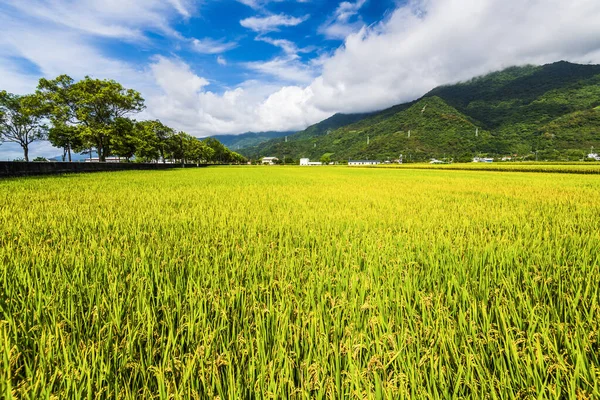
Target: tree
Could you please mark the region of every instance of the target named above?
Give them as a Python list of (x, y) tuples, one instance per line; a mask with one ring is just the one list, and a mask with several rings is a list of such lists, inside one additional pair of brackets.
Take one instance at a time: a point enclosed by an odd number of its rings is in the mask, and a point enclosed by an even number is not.
[(158, 120), (151, 121), (143, 121), (138, 123), (138, 129), (145, 131), (139, 133), (145, 138), (146, 146), (141, 152), (144, 154), (144, 158), (148, 158), (150, 155), (159, 154), (155, 157), (149, 157), (152, 159), (156, 159), (160, 156), (163, 163), (167, 162), (165, 157), (167, 144), (170, 138), (175, 135), (175, 131)]
[(114, 123), (113, 136), (111, 142), (112, 152), (119, 157), (124, 157), (128, 162), (135, 155), (138, 148), (141, 144), (140, 136), (138, 135), (139, 131), (136, 127), (135, 122), (127, 118), (117, 118)]
[(186, 159), (193, 162), (198, 163), (204, 163), (208, 161), (214, 154), (214, 150), (208, 146), (203, 142), (194, 137), (188, 135), (188, 139), (186, 142)]
[(82, 140), (79, 127), (69, 125), (56, 121), (55, 121), (49, 130), (48, 135), (48, 139), (54, 147), (57, 147), (63, 149), (63, 154), (62, 159), (64, 162), (68, 155), (68, 161), (72, 162), (72, 151), (83, 151), (84, 144)]
[(91, 154), (91, 144), (84, 142), (82, 135), (82, 128), (78, 125), (78, 121), (76, 117), (75, 99), (72, 93), (73, 79), (66, 75), (62, 75), (53, 80), (40, 79), (38, 86), (37, 94), (43, 101), (45, 105), (45, 115), (51, 121), (52, 125), (49, 131), (48, 139), (54, 147), (63, 148), (63, 162), (67, 156), (70, 163), (72, 160), (71, 151), (81, 152), (87, 150)]
[(87, 141), (96, 148), (100, 161), (104, 162), (107, 156), (111, 154), (111, 141), (117, 133), (117, 120), (130, 114), (140, 112), (145, 108), (144, 101), (139, 92), (125, 88), (114, 80), (100, 80), (87, 77), (76, 83), (68, 75), (62, 75), (53, 80), (41, 79), (38, 86), (38, 92), (46, 101), (50, 119), (54, 122), (58, 121), (63, 124), (77, 125), (81, 127), (80, 134), (83, 141)]
[(331, 161), (331, 157), (330, 154), (327, 153), (321, 156), (320, 160), (324, 165), (328, 165)]
[(25, 161), (29, 162), (29, 145), (34, 142), (43, 139), (46, 135), (47, 131), (47, 127), (44, 123), (44, 116), (43, 103), (38, 95), (29, 95), (21, 96), (2, 91), (0, 94), (0, 141), (17, 143), (22, 147)]
[(218, 140), (214, 138), (207, 138), (202, 142), (214, 151), (213, 156), (206, 160), (215, 163), (240, 163), (246, 160), (243, 156), (230, 150), (225, 146)]
[(227, 162), (228, 155), (227, 154), (229, 151), (220, 141), (214, 138), (208, 138), (203, 141), (207, 146), (213, 150), (213, 154), (209, 161), (216, 163), (220, 163)]

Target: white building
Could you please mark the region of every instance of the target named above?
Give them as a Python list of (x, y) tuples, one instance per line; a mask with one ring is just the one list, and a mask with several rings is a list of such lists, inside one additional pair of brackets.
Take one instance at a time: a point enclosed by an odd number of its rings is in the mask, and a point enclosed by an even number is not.
[(381, 164), (381, 162), (376, 160), (349, 160), (348, 163), (349, 166), (358, 166), (373, 165), (377, 165)]
[(275, 165), (279, 160), (278, 158), (274, 157), (265, 157), (261, 159), (262, 164), (265, 165)]
[[(105, 162), (108, 163), (116, 163), (125, 162), (126, 160), (126, 158), (116, 157), (106, 157)], [(89, 158), (85, 159), (85, 162), (91, 162), (96, 163), (100, 162), (100, 161), (99, 157), (92, 157), (94, 158)]]
[(600, 155), (599, 155), (596, 153), (590, 153), (589, 155), (588, 153), (588, 158), (591, 159), (592, 159), (596, 161), (600, 161)]
[(485, 158), (477, 157), (473, 159), (474, 164), (475, 163), (493, 163), (494, 159), (492, 158)]
[(311, 162), (309, 158), (301, 158), (300, 161), (300, 166), (320, 166), (323, 164), (320, 162)]

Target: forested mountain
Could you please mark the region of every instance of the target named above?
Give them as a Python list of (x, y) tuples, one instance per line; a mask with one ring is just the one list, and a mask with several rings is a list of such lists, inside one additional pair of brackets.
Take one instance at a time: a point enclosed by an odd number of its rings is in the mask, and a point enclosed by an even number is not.
[[(325, 120), (313, 125), (302, 131), (293, 134), (283, 135), (280, 138), (267, 141), (240, 149), (240, 153), (248, 154), (256, 158), (268, 154), (277, 154), (282, 157), (287, 156), (297, 158), (302, 145), (298, 146), (300, 142), (312, 143), (319, 137), (325, 136), (339, 128), (359, 121), (374, 114), (336, 114)], [(285, 136), (289, 137), (286, 143)]]
[(211, 137), (219, 140), (223, 144), (232, 150), (233, 150), (255, 146), (275, 138), (284, 137), (287, 135), (291, 135), (296, 132), (286, 132), (271, 131), (267, 132), (249, 132), (238, 135), (216, 135)]
[[(307, 157), (314, 159), (327, 155), (333, 160), (346, 160), (352, 158), (396, 158), (402, 153), (406, 159), (417, 160), (447, 157), (456, 160), (469, 160), (473, 155), (484, 154), (494, 156), (507, 155), (530, 156), (537, 151), (540, 159), (581, 159), (592, 146), (600, 149), (600, 65), (581, 65), (563, 62), (540, 66), (513, 67), (465, 82), (436, 88), (415, 102), (399, 105), (383, 111), (371, 114), (336, 116), (288, 137), (287, 143), (282, 139), (276, 139), (239, 151), (249, 157), (273, 156), (294, 158)], [(333, 119), (335, 124), (328, 123)]]

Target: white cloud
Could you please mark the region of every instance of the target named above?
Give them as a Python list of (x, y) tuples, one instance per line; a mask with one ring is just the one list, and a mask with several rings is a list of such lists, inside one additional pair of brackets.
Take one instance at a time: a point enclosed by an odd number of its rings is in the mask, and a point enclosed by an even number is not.
[(283, 14), (278, 14), (276, 15), (271, 15), (263, 17), (251, 17), (241, 20), (240, 23), (243, 27), (250, 29), (256, 32), (262, 32), (277, 31), (281, 27), (296, 26), (306, 21), (309, 17), (308, 15), (301, 17), (294, 17)]
[[(263, 9), (270, 3), (271, 3), (278, 2), (276, 3), (287, 1), (285, 0), (236, 0), (240, 3), (257, 10)], [(296, 2), (301, 3), (307, 3), (311, 1), (312, 0), (296, 0)]]
[(147, 98), (148, 117), (157, 118), (172, 126), (198, 136), (205, 136), (218, 133), (239, 133), (249, 131), (280, 130), (302, 129), (307, 125), (329, 116), (329, 114), (318, 110), (306, 101), (312, 96), (304, 89), (294, 86), (281, 89), (276, 85), (269, 85), (259, 81), (248, 81), (236, 88), (230, 89), (221, 94), (205, 90), (206, 80), (197, 76), (186, 64), (178, 60), (159, 57), (151, 67), (154, 78), (159, 82), (162, 90)]
[(290, 55), (296, 55), (302, 53), (310, 53), (317, 49), (313, 46), (303, 48), (299, 48), (295, 43), (289, 40), (285, 39), (276, 39), (260, 35), (256, 39), (256, 40), (265, 42), (277, 47), (281, 48), (285, 54)]
[[(360, 9), (364, 6), (367, 0), (358, 0), (354, 2), (344, 1), (340, 3), (332, 16), (319, 28), (319, 32), (323, 34), (330, 39), (344, 39), (350, 34), (358, 31), (364, 24), (359, 14)], [(356, 18), (352, 17), (359, 16)]]
[(274, 77), (281, 81), (299, 84), (305, 83), (306, 84), (310, 83), (315, 77), (314, 71), (300, 61), (298, 56), (294, 55), (288, 55), (284, 57), (277, 57), (271, 60), (260, 62), (250, 62), (243, 64), (248, 68), (262, 74)]
[(130, 40), (143, 40), (145, 30), (157, 31), (174, 36), (179, 36), (170, 26), (168, 21), (176, 14), (186, 18), (190, 17), (194, 10), (194, 0), (188, 0), (36, 0), (5, 0), (8, 5), (13, 7), (18, 13), (19, 20), (25, 16), (75, 29), (88, 34)]
[(192, 42), (193, 48), (196, 52), (206, 54), (218, 54), (226, 52), (233, 49), (238, 46), (236, 42), (228, 42), (223, 39), (217, 40), (209, 38), (205, 38), (203, 39), (193, 39)]
[(222, 66), (226, 66), (227, 65), (227, 61), (224, 57), (220, 56), (218, 56), (217, 59), (217, 63)]

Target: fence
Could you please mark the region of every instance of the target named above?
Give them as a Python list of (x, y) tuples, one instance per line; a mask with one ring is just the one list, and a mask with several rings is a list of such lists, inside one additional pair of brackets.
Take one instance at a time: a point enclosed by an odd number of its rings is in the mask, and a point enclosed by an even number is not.
[[(79, 173), (96, 172), (119, 171), (142, 170), (164, 170), (178, 168), (182, 168), (182, 164), (143, 163), (111, 163), (67, 162), (4, 162), (0, 161), (0, 177), (42, 175), (53, 175), (67, 173)], [(208, 165), (202, 164), (198, 165), (194, 164), (186, 164), (184, 168), (190, 168), (205, 167)]]

